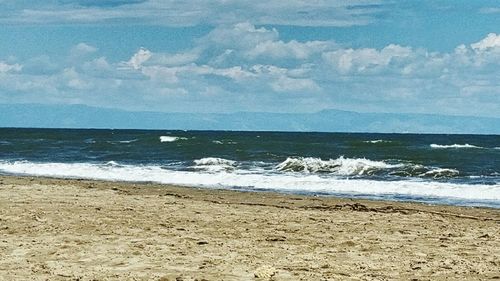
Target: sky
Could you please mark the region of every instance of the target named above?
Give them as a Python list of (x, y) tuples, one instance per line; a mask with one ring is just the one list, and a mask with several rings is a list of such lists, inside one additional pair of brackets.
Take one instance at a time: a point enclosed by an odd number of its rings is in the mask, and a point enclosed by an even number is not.
[(414, 113), (500, 117), (500, 2), (481, 0), (470, 1), (350, 0), (289, 0), (219, 1), (201, 0), (184, 1), (170, 0), (78, 0), (18, 1), (0, 0), (0, 103), (82, 104), (90, 106), (138, 111), (223, 113), (244, 111), (301, 113), (335, 109), (363, 112)]

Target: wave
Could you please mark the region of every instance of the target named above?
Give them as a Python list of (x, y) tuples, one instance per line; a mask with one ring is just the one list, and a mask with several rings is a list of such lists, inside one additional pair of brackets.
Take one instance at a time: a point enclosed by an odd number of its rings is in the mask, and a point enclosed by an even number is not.
[(484, 148), (478, 146), (472, 145), (465, 143), (467, 144), (459, 144), (447, 145), (431, 144), (430, 147), (432, 148), (439, 149), (456, 148)]
[(12, 142), (6, 141), (0, 141), (0, 145), (10, 145), (11, 143)]
[(161, 136), (159, 138), (161, 143), (162, 142), (174, 142), (178, 140), (186, 140), (188, 139), (184, 137), (168, 136)]
[(109, 161), (105, 163), (106, 166), (119, 167), (123, 166), (114, 161)]
[(436, 169), (431, 170), (421, 174), (418, 176), (425, 177), (430, 177), (435, 179), (446, 178), (455, 177), (459, 175), (459, 171), (455, 169), (440, 168), (436, 168)]
[(375, 174), (380, 175), (385, 175), (402, 177), (425, 178), (440, 179), (457, 177), (461, 173), (455, 169), (432, 167), (428, 167), (418, 164), (409, 163), (391, 164), (381, 161), (375, 161), (363, 158), (344, 158), (342, 156), (336, 159), (324, 160), (317, 158), (305, 157), (307, 158), (297, 157), (290, 157), (275, 167), (278, 171), (292, 172), (315, 173), (324, 173), (342, 176), (370, 176)]
[(278, 171), (302, 172), (311, 173), (331, 173), (337, 175), (349, 176), (352, 175), (368, 175), (378, 170), (397, 168), (403, 166), (400, 164), (393, 165), (380, 161), (374, 161), (362, 158), (345, 158), (342, 156), (336, 159), (324, 160), (319, 158), (305, 157), (290, 157), (275, 167)]
[(228, 144), (232, 145), (237, 144), (239, 143), (232, 141), (225, 141), (213, 140), (212, 143), (217, 144), (223, 145), (224, 144)]
[(193, 161), (196, 165), (192, 168), (199, 169), (213, 172), (224, 171), (230, 171), (234, 170), (237, 162), (236, 161), (220, 158), (212, 157), (208, 157), (206, 158), (198, 159)]
[(365, 143), (370, 143), (374, 144), (381, 143), (390, 143), (393, 141), (385, 140), (377, 139), (379, 140), (372, 140), (362, 141)]
[(168, 170), (160, 166), (111, 165), (105, 164), (75, 163), (36, 163), (25, 161), (19, 162), (0, 162), (0, 172), (4, 173), (65, 178), (80, 178), (115, 181), (150, 182), (212, 188), (221, 188), (259, 190), (271, 190), (283, 192), (341, 195), (363, 196), (379, 198), (422, 201), (443, 202), (450, 204), (480, 205), (500, 208), (500, 184), (490, 185), (477, 184), (473, 185), (439, 182), (417, 181), (380, 181), (361, 179), (341, 179), (333, 177), (326, 178), (313, 174), (298, 176), (294, 174), (262, 174), (212, 173)]
[(401, 177), (420, 178), (441, 179), (457, 177), (461, 174), (459, 171), (455, 169), (444, 168), (434, 167), (427, 167), (423, 165), (407, 163), (400, 168), (390, 171), (387, 175)]
[(133, 139), (131, 140), (124, 140), (118, 141), (118, 143), (127, 144), (131, 143), (136, 142), (139, 140), (137, 139)]
[(128, 144), (133, 143), (138, 141), (138, 139), (131, 139), (133, 140), (128, 140), (112, 141), (107, 141), (107, 143), (112, 144)]

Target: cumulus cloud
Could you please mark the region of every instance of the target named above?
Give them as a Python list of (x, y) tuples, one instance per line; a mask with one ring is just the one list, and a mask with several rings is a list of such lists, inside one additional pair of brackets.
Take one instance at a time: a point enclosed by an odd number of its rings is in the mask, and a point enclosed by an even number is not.
[[(312, 41), (284, 40), (276, 29), (244, 23), (218, 26), (194, 42), (192, 47), (174, 52), (160, 52), (146, 46), (130, 54), (130, 58), (122, 61), (113, 61), (101, 55), (99, 48), (83, 43), (76, 45), (66, 54), (69, 58), (78, 54), (79, 59), (41, 57), (18, 61), (0, 62), (0, 89), (5, 100), (75, 102), (137, 110), (182, 111), (293, 111), (297, 110), (316, 111), (325, 108), (337, 108), (376, 111), (390, 106), (399, 111), (432, 112), (459, 114), (497, 115), (500, 110), (500, 69), (499, 36), (493, 33), (476, 42), (465, 42), (449, 52), (430, 52), (424, 49), (391, 44), (381, 48), (359, 48), (345, 47), (330, 41)], [(4, 93), (12, 93), (7, 100)]]
[(150, 51), (144, 48), (141, 48), (134, 54), (126, 64), (133, 68), (134, 69), (138, 69), (142, 67), (142, 64), (151, 58), (152, 54)]
[(92, 83), (88, 82), (81, 78), (81, 75), (77, 72), (76, 72), (74, 68), (67, 68), (62, 71), (62, 76), (61, 74), (62, 81), (66, 84), (64, 85), (68, 87), (75, 90), (91, 90), (93, 86)]
[(279, 37), (279, 32), (275, 29), (268, 29), (264, 27), (258, 28), (254, 25), (248, 22), (243, 22), (227, 26), (220, 26), (211, 31), (198, 42), (200, 45), (217, 46), (218, 48), (241, 49), (248, 49), (262, 42), (273, 41), (277, 40)]
[(472, 67), (476, 72), (487, 71), (498, 71), (498, 66), (500, 63), (500, 35), (493, 33), (489, 33), (486, 37), (479, 41), (471, 44), (467, 47), (464, 43), (460, 45), (455, 49), (454, 53), (449, 54), (447, 58), (452, 61), (447, 62), (457, 67)]
[(478, 51), (493, 50), (491, 49), (499, 48), (500, 50), (500, 35), (498, 35), (494, 33), (490, 33), (483, 39), (478, 42), (474, 43), (470, 45), (473, 50)]
[(171, 54), (166, 53), (152, 54), (152, 57), (148, 60), (150, 64), (155, 64), (169, 66), (178, 66), (187, 64), (195, 62), (199, 57), (199, 53), (197, 49), (186, 52), (179, 53)]
[(303, 60), (305, 60), (312, 56), (312, 55), (320, 53), (328, 49), (332, 49), (335, 45), (333, 42), (317, 41), (309, 41), (304, 43), (293, 40), (288, 42), (284, 42), (280, 40), (268, 40), (259, 43), (253, 48), (247, 51), (246, 54), (249, 58), (263, 57), (265, 58), (282, 59), (293, 58)]
[(346, 74), (352, 72), (360, 73), (380, 70), (384, 70), (392, 63), (402, 62), (411, 56), (412, 52), (411, 48), (391, 44), (380, 50), (370, 48), (352, 49), (341, 49), (323, 53), (323, 58), (341, 73)]
[(214, 65), (225, 66), (233, 64), (244, 64), (260, 62), (273, 63), (279, 64), (285, 62), (288, 64), (293, 63), (301, 64), (310, 60), (319, 58), (323, 52), (338, 48), (337, 44), (332, 41), (309, 41), (301, 42), (296, 40), (284, 41), (280, 39), (279, 33), (276, 29), (263, 27), (259, 28), (247, 22), (226, 26), (219, 26), (197, 41), (198, 45), (196, 49), (200, 58)]

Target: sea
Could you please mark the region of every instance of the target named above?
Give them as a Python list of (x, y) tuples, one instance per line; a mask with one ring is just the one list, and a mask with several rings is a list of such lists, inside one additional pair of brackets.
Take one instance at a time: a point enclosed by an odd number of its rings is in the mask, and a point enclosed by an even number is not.
[(335, 196), (339, 197), (422, 202), (430, 204), (441, 204), (500, 208), (500, 135), (394, 134), (354, 133), (214, 131), (136, 130), (74, 129), (36, 129), (0, 128), (0, 174), (62, 178), (136, 182), (149, 182), (205, 188), (251, 191), (268, 191), (316, 196)]

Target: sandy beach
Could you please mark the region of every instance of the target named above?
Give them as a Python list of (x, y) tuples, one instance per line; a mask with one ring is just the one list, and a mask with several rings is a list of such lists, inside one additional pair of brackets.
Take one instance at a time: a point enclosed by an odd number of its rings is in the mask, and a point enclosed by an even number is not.
[(159, 185), (36, 178), (0, 177), (0, 280), (477, 280), (500, 279), (500, 211), (496, 209), (443, 206), (430, 206), (419, 204), (345, 199), (201, 189)]

